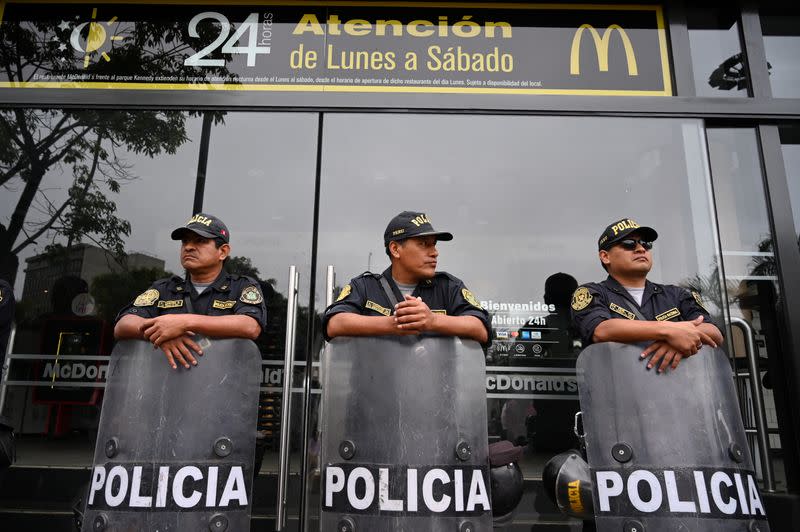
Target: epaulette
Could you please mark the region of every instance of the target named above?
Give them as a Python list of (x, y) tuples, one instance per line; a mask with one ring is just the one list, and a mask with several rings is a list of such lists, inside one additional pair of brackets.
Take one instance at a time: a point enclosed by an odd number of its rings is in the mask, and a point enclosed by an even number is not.
[(379, 273), (375, 273), (368, 271), (366, 271), (356, 277), (362, 278), (363, 277), (369, 277), (378, 278), (382, 275)]
[(434, 276), (435, 277), (445, 277), (453, 281), (458, 283), (462, 282), (460, 279), (449, 273), (444, 271), (437, 271)]

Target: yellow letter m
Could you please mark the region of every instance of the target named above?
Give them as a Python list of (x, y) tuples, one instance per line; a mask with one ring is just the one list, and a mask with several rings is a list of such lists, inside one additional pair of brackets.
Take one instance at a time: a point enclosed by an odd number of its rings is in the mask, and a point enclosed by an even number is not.
[(611, 37), (614, 32), (618, 32), (622, 41), (626, 55), (628, 72), (630, 76), (638, 76), (638, 69), (632, 44), (624, 29), (616, 24), (610, 24), (601, 36), (595, 28), (589, 24), (583, 24), (577, 30), (574, 36), (571, 48), (570, 61), (570, 71), (571, 75), (580, 75), (580, 46), (584, 29), (588, 29), (593, 39), (597, 55), (599, 71), (604, 72), (608, 72), (608, 65), (609, 45)]

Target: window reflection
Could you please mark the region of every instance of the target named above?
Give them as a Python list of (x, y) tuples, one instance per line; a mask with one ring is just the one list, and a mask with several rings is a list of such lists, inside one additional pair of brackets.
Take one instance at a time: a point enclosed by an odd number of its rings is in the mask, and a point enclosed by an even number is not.
[(687, 9), (687, 17), (691, 57), (697, 96), (746, 97), (749, 83), (741, 52), (737, 10), (730, 8), (705, 8), (696, 7)]
[[(689, 285), (697, 278), (719, 279), (701, 128), (698, 121), (609, 118), (462, 116), (326, 115), (322, 161), (319, 250), (319, 264), (334, 264), (339, 285), (368, 269), (379, 272), (387, 265), (381, 237), (389, 217), (405, 209), (426, 211), (437, 229), (454, 233), (455, 240), (438, 244), (440, 268), (460, 277), (493, 316), (493, 340), (486, 355), (489, 439), (508, 438), (527, 447), (522, 469), (529, 478), (539, 475), (543, 460), (576, 444), (571, 430), (577, 405), (575, 359), (581, 347), (571, 329), (567, 309), (576, 284), (606, 278), (597, 258), (597, 238), (611, 220), (628, 215), (659, 230), (652, 280)], [(707, 285), (702, 297), (722, 309), (718, 283)], [(317, 285), (326, 285), (321, 273)], [(325, 301), (319, 290), (316, 301)]]
[[(789, 422), (785, 405), (781, 403), (783, 379), (773, 377), (781, 374), (783, 367), (780, 336), (782, 319), (776, 259), (759, 158), (759, 152), (755, 131), (750, 128), (717, 128), (708, 130), (709, 150), (717, 209), (727, 294), (731, 317), (747, 320), (753, 330), (760, 373), (754, 384), (763, 387), (768, 425), (774, 429)], [(774, 463), (777, 488), (786, 490), (781, 441), (779, 434), (771, 434), (769, 439), (770, 451), (769, 457)], [(737, 367), (746, 368), (746, 330), (734, 327), (728, 344)], [(751, 396), (745, 382), (740, 380), (737, 384), (744, 405), (743, 416), (746, 424), (753, 426)], [(754, 455), (754, 462), (759, 463), (757, 449)]]
[[(0, 112), (0, 185), (0, 276), (14, 283), (19, 302), (16, 313), (17, 335), (12, 352), (45, 355), (41, 360), (16, 362), (9, 371), (11, 379), (42, 382), (43, 387), (9, 387), (5, 411), (20, 432), (19, 463), (59, 464), (66, 460), (70, 465), (90, 463), (94, 445), (91, 438), (97, 423), (102, 394), (96, 383), (103, 380), (111, 347), (113, 319), (120, 308), (156, 279), (178, 270), (177, 251), (168, 232), (191, 211), (193, 175), (185, 169), (196, 167), (196, 152), (190, 143), (197, 129), (197, 119), (188, 113), (177, 111), (139, 111), (133, 112), (19, 109)], [(56, 443), (46, 443), (32, 435), (44, 433), (64, 437)], [(70, 360), (74, 356), (95, 356), (94, 361)], [(73, 387), (57, 385), (69, 382)]]
[(786, 9), (779, 10), (762, 10), (760, 16), (766, 56), (770, 66), (770, 82), (773, 96), (781, 98), (800, 98), (800, 12), (796, 8), (788, 13)]
[(798, 246), (800, 249), (800, 127), (796, 125), (786, 126), (780, 128), (780, 136), (781, 144), (788, 184), (791, 205), (793, 214), (795, 231), (798, 233)]

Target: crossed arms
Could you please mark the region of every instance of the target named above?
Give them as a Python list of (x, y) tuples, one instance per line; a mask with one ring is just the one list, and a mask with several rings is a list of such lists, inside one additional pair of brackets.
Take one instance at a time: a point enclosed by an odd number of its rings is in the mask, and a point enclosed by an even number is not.
[(432, 312), (426, 303), (419, 298), (406, 295), (404, 300), (395, 306), (395, 314), (391, 316), (365, 316), (353, 313), (341, 312), (330, 317), (327, 324), (327, 333), (330, 338), (342, 336), (405, 335), (417, 335), (424, 332), (432, 332), (447, 336), (455, 336), (472, 339), (485, 344), (488, 340), (488, 334), (481, 320), (473, 315), (451, 316)]
[(161, 348), (173, 370), (177, 368), (176, 362), (188, 369), (198, 363), (192, 352), (202, 355), (202, 349), (192, 338), (196, 333), (214, 337), (256, 339), (261, 332), (261, 328), (256, 319), (246, 315), (209, 316), (196, 314), (168, 314), (152, 318), (144, 318), (129, 314), (122, 317), (115, 326), (114, 335), (117, 340), (128, 339), (143, 339), (152, 343), (155, 348)]
[(624, 343), (653, 342), (640, 354), (642, 359), (651, 357), (647, 366), (649, 370), (658, 365), (658, 373), (665, 371), (667, 367), (676, 368), (682, 359), (696, 354), (703, 345), (717, 347), (723, 343), (723, 336), (717, 327), (710, 323), (705, 323), (702, 315), (692, 320), (680, 322), (607, 319), (596, 326), (592, 338), (594, 342), (605, 342), (612, 341)]

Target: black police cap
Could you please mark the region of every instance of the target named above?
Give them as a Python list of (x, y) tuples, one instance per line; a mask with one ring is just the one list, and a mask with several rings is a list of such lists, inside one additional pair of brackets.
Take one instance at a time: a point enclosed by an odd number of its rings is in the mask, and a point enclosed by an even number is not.
[(428, 217), (425, 213), (409, 211), (403, 211), (392, 219), (387, 226), (384, 235), (384, 246), (388, 246), (391, 241), (398, 241), (413, 237), (434, 236), (439, 240), (444, 241), (449, 241), (453, 239), (453, 235), (448, 232), (443, 232), (435, 231)]
[(209, 214), (203, 213), (199, 213), (192, 216), (185, 225), (174, 230), (171, 234), (172, 240), (181, 240), (187, 232), (193, 232), (203, 237), (213, 239), (220, 239), (227, 243), (229, 242), (230, 238), (229, 232), (225, 224), (219, 219)]
[(598, 240), (598, 250), (607, 250), (614, 244), (619, 241), (624, 239), (629, 235), (635, 232), (639, 233), (642, 239), (648, 241), (654, 241), (658, 238), (658, 234), (652, 227), (642, 226), (630, 218), (623, 218), (607, 226)]

